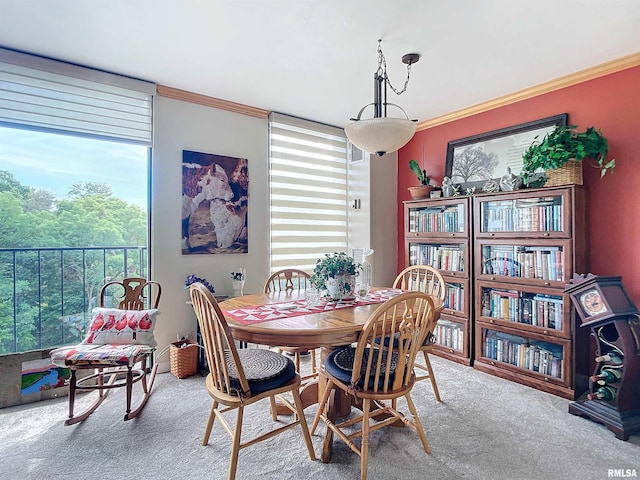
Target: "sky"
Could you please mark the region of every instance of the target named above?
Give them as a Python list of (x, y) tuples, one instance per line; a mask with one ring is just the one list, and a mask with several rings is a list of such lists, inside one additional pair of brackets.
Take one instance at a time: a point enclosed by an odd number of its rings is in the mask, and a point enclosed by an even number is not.
[(114, 197), (120, 198), (147, 210), (147, 190), (148, 176), (147, 169), (148, 151), (147, 147), (94, 139), (4, 127), (0, 126), (0, 170), (10, 171), (21, 184), (51, 192), (59, 199), (66, 197), (72, 184), (80, 182), (104, 182), (111, 186)]

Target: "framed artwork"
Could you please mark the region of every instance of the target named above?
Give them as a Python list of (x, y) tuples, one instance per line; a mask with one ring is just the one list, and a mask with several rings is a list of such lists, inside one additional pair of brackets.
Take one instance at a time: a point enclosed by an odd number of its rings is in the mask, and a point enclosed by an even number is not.
[(183, 150), (182, 167), (182, 254), (248, 253), (248, 192), (249, 180), (247, 159)]
[(565, 113), (509, 127), (448, 142), (444, 176), (451, 178), (453, 184), (460, 184), (462, 189), (475, 187), (480, 189), (489, 180), (494, 179), (497, 183), (510, 167), (512, 174), (517, 175), (521, 173), (523, 165), (522, 155), (536, 138), (540, 139), (557, 126), (566, 125), (569, 116)]

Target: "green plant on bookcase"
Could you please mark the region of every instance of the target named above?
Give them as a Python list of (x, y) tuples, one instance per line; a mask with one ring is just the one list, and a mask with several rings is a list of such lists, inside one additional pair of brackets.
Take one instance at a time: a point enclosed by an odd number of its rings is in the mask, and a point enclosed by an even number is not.
[(533, 143), (523, 152), (523, 166), (521, 177), (526, 185), (531, 186), (532, 180), (536, 178), (536, 172), (542, 170), (547, 171), (560, 168), (571, 161), (581, 162), (585, 159), (591, 159), (594, 166), (600, 170), (601, 178), (608, 172), (612, 173), (616, 163), (615, 159), (607, 160), (608, 148), (608, 141), (601, 131), (592, 126), (580, 133), (575, 125), (568, 126), (559, 126), (547, 134), (540, 140), (535, 136)]

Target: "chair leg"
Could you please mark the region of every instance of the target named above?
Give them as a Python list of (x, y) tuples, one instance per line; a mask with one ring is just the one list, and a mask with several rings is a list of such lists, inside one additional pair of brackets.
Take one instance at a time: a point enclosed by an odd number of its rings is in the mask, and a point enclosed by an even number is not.
[(294, 355), (294, 359), (296, 372), (298, 372), (299, 375), (300, 373), (300, 352), (296, 351)]
[(371, 403), (370, 399), (363, 399), (362, 412), (363, 412), (362, 425), (362, 438), (360, 451), (361, 463), (361, 480), (366, 480), (367, 476), (369, 445), (369, 432), (370, 428), (369, 422)]
[(235, 480), (236, 473), (237, 467), (237, 462), (240, 449), (240, 441), (241, 437), (244, 407), (242, 404), (238, 408), (236, 423), (232, 439), (232, 443), (231, 456), (229, 468), (228, 480)]
[(296, 409), (297, 421), (299, 422), (309, 454), (311, 460), (316, 460), (315, 453), (312, 442), (310, 436), (307, 423), (305, 417), (299, 390), (300, 389), (296, 388), (292, 392), (294, 403)]
[(324, 411), (331, 392), (333, 388), (333, 382), (330, 380), (328, 380), (320, 402), (310, 431), (311, 435), (313, 435), (320, 419)]
[[(79, 388), (77, 386), (77, 381), (76, 370), (72, 368), (69, 389), (69, 417), (64, 424), (66, 426), (72, 425), (80, 422), (84, 420), (95, 411), (108, 395), (109, 390), (98, 389), (98, 396), (94, 402), (89, 406), (79, 415), (74, 415), (76, 393)], [(104, 385), (104, 380), (103, 369), (99, 368), (97, 371), (97, 377), (98, 385), (100, 386)], [(115, 380), (115, 376), (111, 376), (108, 384), (113, 384)]]
[(438, 402), (441, 402), (441, 400), (437, 384), (433, 370), (427, 352), (423, 350), (423, 354), (428, 372), (428, 375), (432, 385), (434, 391), (435, 397)]
[(270, 396), (270, 408), (272, 419), (274, 422), (279, 420), (278, 419), (277, 406), (276, 401), (274, 396)]
[[(129, 420), (136, 417), (143, 409), (151, 394), (151, 392), (159, 364), (156, 363), (149, 374), (149, 379), (147, 383), (147, 374), (144, 373), (140, 381), (142, 382), (143, 396), (134, 409), (125, 415), (124, 420)], [(142, 369), (146, 373), (146, 360), (143, 360), (142, 365)], [(130, 407), (130, 398), (128, 398), (128, 410)], [(131, 383), (133, 384), (133, 371), (131, 371), (132, 377)], [(130, 375), (128, 371), (126, 375)]]
[(208, 444), (210, 436), (211, 431), (215, 420), (216, 414), (215, 412), (219, 404), (218, 401), (214, 401), (212, 405), (206, 426), (204, 436), (202, 441), (202, 445), (205, 446)]
[(316, 373), (316, 351), (317, 350), (313, 349), (311, 350), (310, 351), (311, 359), (311, 363), (312, 375), (315, 375)]
[(128, 366), (126, 374), (126, 409), (125, 420), (127, 420), (131, 411), (131, 403), (133, 383), (133, 375), (132, 366)]
[(417, 411), (409, 393), (405, 395), (407, 401), (408, 407), (413, 417), (414, 421), (414, 427), (420, 438), (424, 449), (427, 454), (431, 453), (423, 427), (417, 413)]

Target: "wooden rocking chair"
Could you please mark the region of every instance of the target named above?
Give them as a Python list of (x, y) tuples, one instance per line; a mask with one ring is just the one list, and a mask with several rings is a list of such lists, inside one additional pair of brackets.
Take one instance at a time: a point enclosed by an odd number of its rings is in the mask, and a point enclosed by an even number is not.
[[(148, 281), (143, 278), (126, 278), (121, 281), (108, 282), (100, 291), (100, 307), (93, 309), (89, 334), (81, 344), (56, 349), (50, 352), (53, 364), (71, 369), (69, 388), (69, 417), (65, 422), (65, 426), (81, 422), (94, 412), (107, 396), (111, 388), (126, 387), (126, 412), (123, 420), (129, 420), (137, 416), (142, 410), (150, 396), (158, 365), (154, 365), (148, 373), (147, 368), (147, 360), (151, 358), (156, 345), (153, 333), (161, 291), (160, 285), (154, 281)], [(74, 414), (74, 409), (77, 391), (98, 391), (98, 397), (80, 414)], [(112, 286), (120, 286), (123, 290), (116, 308), (105, 308), (105, 301), (107, 289)], [(137, 405), (131, 408), (133, 384), (141, 381), (143, 395)], [(79, 370), (91, 370), (95, 371), (81, 378), (76, 378)], [(148, 295), (152, 298), (150, 310), (144, 310)], [(153, 286), (155, 286), (155, 295), (151, 296)]]

